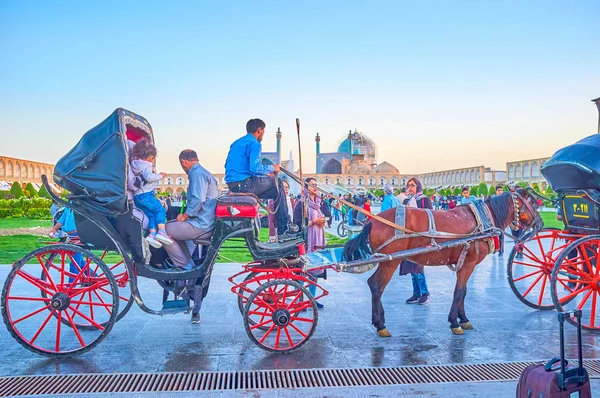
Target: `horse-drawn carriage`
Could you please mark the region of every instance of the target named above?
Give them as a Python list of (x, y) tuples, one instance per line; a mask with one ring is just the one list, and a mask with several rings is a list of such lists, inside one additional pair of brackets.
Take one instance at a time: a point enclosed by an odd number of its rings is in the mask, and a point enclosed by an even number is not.
[[(303, 239), (281, 243), (259, 242), (260, 223), (257, 219), (259, 205), (255, 197), (230, 194), (217, 199), (215, 229), (193, 240), (195, 266), (190, 269), (173, 268), (164, 250), (149, 248), (144, 238), (144, 216), (133, 205), (127, 189), (130, 176), (128, 162), (130, 144), (143, 139), (153, 141), (152, 129), (145, 119), (126, 110), (117, 109), (111, 116), (83, 136), (79, 143), (58, 162), (55, 169), (54, 183), (71, 192), (66, 202), (49, 190), (55, 203), (74, 210), (79, 237), (77, 241), (48, 245), (33, 251), (14, 264), (5, 281), (1, 299), (2, 317), (11, 335), (22, 345), (33, 352), (52, 357), (71, 356), (85, 352), (101, 342), (135, 302), (144, 312), (159, 315), (188, 310), (189, 303), (181, 299), (184, 295), (200, 302), (207, 293), (212, 271), (223, 243), (229, 239), (243, 239), (254, 260), (231, 278), (246, 331), (252, 341), (268, 351), (291, 352), (307, 342), (317, 326), (318, 312), (315, 300), (328, 294), (309, 274), (325, 269), (361, 273), (381, 264), (369, 280), (373, 303), (373, 322), (380, 336), (390, 336), (384, 324), (381, 295), (399, 262), (407, 257), (431, 265), (457, 264), (457, 287), (449, 318), (454, 334), (471, 327), (464, 313), (465, 284), (473, 269), (488, 253), (501, 228), (514, 224), (526, 228), (535, 227), (537, 218), (532, 199), (524, 192), (507, 194), (488, 205), (481, 204), (443, 212), (431, 212), (418, 209), (393, 208), (374, 218), (357, 237), (341, 248), (327, 248), (314, 253), (305, 254)], [(163, 300), (163, 309), (151, 309), (144, 301), (138, 287), (139, 278), (155, 279), (165, 290), (174, 294), (176, 300)], [(320, 292), (313, 297), (306, 288), (315, 284)], [(43, 182), (49, 188), (44, 175)]]
[(545, 228), (521, 244), (516, 244), (510, 254), (507, 269), (509, 283), (516, 296), (524, 303), (532, 308), (544, 310), (555, 308), (562, 312), (567, 305), (583, 310), (582, 327), (600, 332), (600, 323), (597, 317), (598, 296), (600, 292), (600, 269), (597, 264), (600, 247), (600, 134), (595, 134), (559, 150), (541, 167), (541, 172), (558, 196), (554, 202), (538, 194), (540, 198), (554, 203), (559, 209), (565, 229)]

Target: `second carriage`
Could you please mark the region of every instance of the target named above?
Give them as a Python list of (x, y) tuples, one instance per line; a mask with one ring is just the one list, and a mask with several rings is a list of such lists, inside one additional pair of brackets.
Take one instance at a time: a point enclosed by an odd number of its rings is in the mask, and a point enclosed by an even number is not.
[(575, 307), (583, 311), (582, 326), (589, 330), (600, 331), (600, 299), (600, 268), (598, 262), (600, 247), (600, 134), (594, 134), (556, 152), (541, 168), (541, 172), (558, 196), (554, 201), (539, 195), (541, 199), (551, 202), (558, 208), (558, 217), (564, 224), (564, 229), (544, 228), (534, 236), (522, 243), (515, 245), (508, 258), (507, 273), (509, 283), (517, 298), (530, 307), (541, 310), (555, 309), (562, 311), (567, 308)]

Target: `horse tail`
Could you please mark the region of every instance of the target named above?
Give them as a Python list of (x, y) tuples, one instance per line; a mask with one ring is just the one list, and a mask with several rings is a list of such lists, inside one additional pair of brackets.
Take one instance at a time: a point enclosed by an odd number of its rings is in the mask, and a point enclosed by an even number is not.
[(346, 261), (360, 260), (368, 257), (373, 254), (372, 250), (369, 243), (369, 236), (372, 226), (372, 222), (367, 223), (359, 234), (359, 235), (353, 238), (344, 244), (343, 253), (343, 259)]

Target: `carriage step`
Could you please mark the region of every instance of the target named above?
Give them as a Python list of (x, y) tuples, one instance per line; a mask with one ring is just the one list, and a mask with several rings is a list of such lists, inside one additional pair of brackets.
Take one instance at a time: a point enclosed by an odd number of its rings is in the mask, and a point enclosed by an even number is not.
[(186, 312), (189, 308), (188, 303), (186, 300), (179, 299), (181, 300), (169, 300), (164, 302), (162, 310), (163, 314), (173, 314)]

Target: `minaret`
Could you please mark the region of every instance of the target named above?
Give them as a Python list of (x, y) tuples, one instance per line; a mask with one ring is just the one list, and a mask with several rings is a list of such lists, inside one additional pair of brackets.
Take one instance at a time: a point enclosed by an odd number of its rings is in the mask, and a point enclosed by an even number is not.
[(279, 165), (281, 162), (281, 142), (282, 134), (279, 127), (278, 128), (276, 135), (276, 149), (277, 157), (276, 161)]
[(293, 174), (294, 172), (293, 157), (292, 150), (290, 150), (289, 157), (288, 168)]
[(320, 172), (319, 162), (320, 148), (320, 137), (318, 131), (315, 138), (316, 144), (316, 173), (319, 174)]
[(349, 146), (349, 154), (352, 155), (353, 153), (352, 146), (353, 148), (352, 134), (352, 130), (349, 130), (348, 136)]
[(600, 97), (593, 100), (592, 100), (596, 105), (598, 109), (599, 114), (598, 125), (598, 133), (600, 133)]

